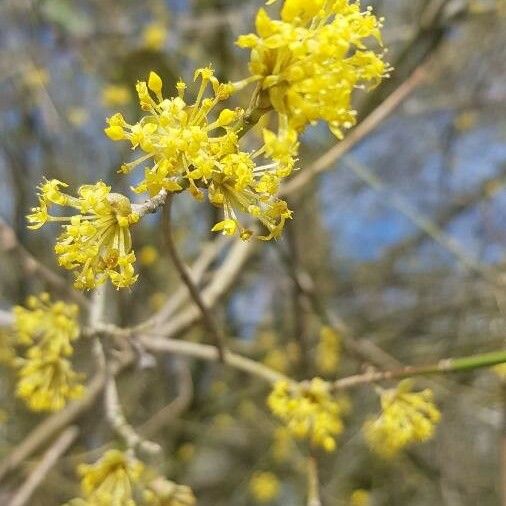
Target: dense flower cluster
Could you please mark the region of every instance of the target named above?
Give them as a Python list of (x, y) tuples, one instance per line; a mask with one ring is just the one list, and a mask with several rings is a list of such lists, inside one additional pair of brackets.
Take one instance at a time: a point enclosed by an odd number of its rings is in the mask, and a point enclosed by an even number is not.
[(113, 449), (108, 451), (95, 463), (90, 465), (84, 464), (79, 466), (78, 471), (81, 477), (82, 498), (77, 498), (70, 501), (66, 506), (193, 506), (196, 502), (190, 487), (179, 485), (160, 477), (153, 478), (153, 472), (139, 460), (128, 453)]
[[(223, 107), (218, 114), (216, 110), (219, 103), (229, 98), (236, 88), (230, 83), (220, 83), (215, 76), (212, 69), (208, 67), (196, 70), (194, 80), (201, 80), (194, 102), (188, 103), (185, 98), (186, 84), (180, 80), (177, 84), (178, 97), (162, 98), (163, 82), (155, 72), (151, 72), (147, 82), (139, 82), (136, 87), (141, 107), (148, 114), (132, 126), (118, 113), (109, 118), (105, 133), (114, 141), (126, 140), (130, 142), (133, 149), (140, 148), (145, 154), (133, 162), (124, 164), (120, 170), (126, 174), (139, 165), (149, 161), (150, 165), (145, 170), (143, 179), (134, 189), (138, 193), (146, 192), (152, 196), (164, 189), (170, 192), (181, 192), (187, 188), (197, 200), (203, 199), (205, 189), (210, 203), (223, 209), (224, 219), (213, 226), (213, 231), (220, 231), (227, 235), (238, 233), (244, 240), (252, 236), (252, 231), (241, 224), (239, 214), (246, 213), (257, 219), (267, 228), (268, 232), (262, 239), (269, 239), (278, 236), (291, 213), (284, 201), (276, 198), (280, 180), (291, 173), (298, 144), (296, 132), (285, 129), (281, 137), (268, 130), (264, 130), (264, 146), (252, 153), (239, 150), (239, 135), (244, 111), (239, 108), (233, 110)], [(207, 96), (210, 88), (212, 97)]]
[(29, 347), (24, 358), (19, 360), (20, 368), (18, 372), (19, 378), (17, 389), (17, 395), (23, 399), (33, 411), (56, 411), (62, 409), (68, 400), (78, 398), (83, 394), (82, 375), (75, 372), (69, 359), (73, 352), (72, 344), (79, 336), (79, 327), (77, 322), (78, 310), (77, 306), (59, 301), (52, 303), (48, 294), (44, 293), (38, 297), (32, 296), (27, 299), (27, 307), (15, 306), (14, 311), (14, 330), (18, 344)]
[[(81, 289), (92, 289), (109, 279), (118, 288), (131, 286), (137, 280), (134, 270), (135, 255), (131, 248), (130, 226), (138, 221), (139, 217), (133, 210), (128, 197), (115, 193), (111, 193), (111, 188), (101, 181), (91, 185), (84, 185), (79, 188), (77, 197), (68, 195), (61, 190), (69, 185), (54, 179), (42, 183), (39, 188), (39, 206), (32, 209), (32, 214), (28, 215), (29, 228), (38, 229), (48, 222), (68, 222), (63, 227), (63, 232), (58, 238), (55, 248), (60, 266), (70, 270), (76, 270), (75, 287)], [(53, 205), (75, 208), (79, 213), (69, 217), (49, 215), (50, 209)]]
[(343, 407), (339, 401), (332, 397), (329, 384), (318, 377), (310, 381), (297, 384), (292, 384), (287, 381), (281, 381), (277, 382), (268, 398), (268, 405), (272, 412), (283, 421), (293, 437), (300, 439), (308, 439), (315, 445), (323, 448), (327, 451), (334, 451), (336, 444), (335, 439), (342, 431), (344, 427), (341, 418), (343, 411)]
[(256, 34), (241, 35), (236, 43), (241, 47), (251, 49), (250, 72), (260, 80), (262, 88), (268, 95), (271, 104), (280, 116), (287, 118), (290, 127), (300, 131), (308, 124), (320, 120), (327, 122), (332, 132), (340, 139), (343, 135), (342, 130), (352, 127), (356, 120), (356, 113), (351, 106), (352, 91), (358, 87), (377, 85), (388, 72), (388, 66), (383, 62), (382, 55), (366, 48), (368, 39), (374, 38), (381, 42), (381, 22), (368, 10), (361, 12), (359, 3), (348, 0), (285, 0), (281, 9), (281, 20), (272, 19), (264, 9), (259, 10), (256, 19)]
[(384, 390), (380, 393), (382, 412), (378, 418), (368, 420), (364, 426), (364, 431), (367, 442), (374, 451), (385, 458), (392, 458), (407, 446), (417, 442), (422, 442), (431, 438), (440, 419), (440, 413), (433, 401), (433, 395), (431, 389), (426, 389), (420, 392), (411, 392), (412, 384), (410, 380), (405, 380), (394, 389)]

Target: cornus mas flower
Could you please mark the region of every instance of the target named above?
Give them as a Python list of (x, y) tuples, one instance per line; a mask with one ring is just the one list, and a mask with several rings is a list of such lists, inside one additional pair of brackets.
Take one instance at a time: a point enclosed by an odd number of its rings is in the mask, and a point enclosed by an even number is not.
[[(109, 279), (118, 288), (131, 286), (138, 278), (134, 271), (135, 254), (131, 249), (131, 237), (129, 227), (138, 221), (139, 217), (133, 210), (128, 197), (115, 193), (111, 193), (111, 188), (102, 182), (91, 185), (84, 185), (79, 188), (77, 197), (68, 195), (61, 190), (69, 185), (57, 180), (50, 180), (42, 183), (39, 188), (39, 206), (32, 209), (32, 214), (28, 215), (29, 228), (38, 229), (47, 222), (66, 222), (55, 246), (59, 264), (66, 269), (76, 271), (75, 287), (81, 289), (92, 289)], [(79, 213), (72, 216), (53, 216), (48, 213), (53, 205), (75, 208)]]
[(13, 310), (14, 318), (14, 329), (18, 344), (35, 346), (45, 354), (52, 354), (68, 356), (73, 352), (71, 343), (79, 337), (79, 325), (77, 321), (79, 310), (78, 306), (74, 304), (67, 304), (61, 301), (52, 302), (48, 293), (43, 293), (38, 296), (29, 296), (26, 302), (26, 307), (16, 305)]
[(81, 487), (83, 497), (71, 500), (66, 506), (195, 506), (195, 498), (190, 488), (185, 486), (179, 485), (162, 477), (157, 476), (152, 469), (146, 468), (142, 462), (128, 453), (113, 449), (106, 452), (96, 464), (88, 465), (84, 464), (78, 467), (78, 472), (81, 476)]
[(277, 382), (268, 398), (268, 405), (271, 411), (282, 420), (293, 437), (300, 439), (307, 439), (313, 444), (321, 447), (330, 452), (336, 448), (335, 437), (341, 433), (344, 427), (341, 418), (344, 409), (339, 402), (331, 395), (329, 383), (319, 378), (314, 378), (309, 382), (302, 382), (298, 384), (292, 384), (287, 381), (281, 381)]
[[(223, 108), (218, 112), (216, 107), (236, 90), (232, 83), (219, 83), (210, 67), (196, 70), (194, 79), (200, 83), (195, 100), (189, 104), (185, 98), (186, 84), (181, 81), (176, 85), (178, 96), (171, 98), (162, 98), (163, 82), (155, 72), (151, 72), (147, 82), (138, 82), (137, 89), (141, 108), (149, 114), (133, 125), (127, 123), (121, 114), (116, 114), (107, 120), (108, 126), (104, 131), (113, 141), (126, 140), (130, 142), (133, 149), (141, 149), (145, 154), (133, 162), (124, 164), (120, 171), (126, 173), (146, 162), (150, 162), (144, 173), (144, 178), (134, 190), (139, 193), (146, 192), (152, 196), (164, 189), (170, 192), (180, 192), (186, 189), (198, 200), (203, 200), (205, 189), (210, 203), (223, 209), (224, 219), (213, 227), (213, 231), (220, 231), (227, 235), (238, 233), (245, 240), (253, 234), (250, 230), (241, 225), (239, 215), (243, 212), (256, 218), (268, 229), (268, 234), (259, 238), (270, 239), (280, 234), (286, 220), (292, 216), (284, 201), (276, 198), (280, 180), (291, 173), (298, 144), (296, 132), (285, 128), (279, 136), (268, 130), (264, 131), (264, 146), (252, 153), (241, 151), (239, 145), (240, 121), (245, 112), (239, 108), (234, 110)], [(264, 160), (264, 164), (257, 164), (257, 160)]]
[(17, 395), (25, 401), (29, 408), (35, 411), (59, 411), (65, 406), (68, 400), (80, 398), (84, 392), (84, 387), (81, 383), (82, 375), (75, 372), (69, 361), (55, 354), (42, 354), (40, 349), (35, 347), (29, 350), (27, 358), (19, 371), (19, 380), (17, 386)]
[(83, 498), (71, 501), (68, 506), (137, 506), (134, 497), (134, 489), (141, 480), (145, 469), (143, 463), (132, 456), (118, 450), (113, 449), (106, 452), (99, 461), (91, 465), (83, 464), (78, 467), (78, 472), (81, 476), (81, 486)]
[(394, 389), (384, 390), (380, 393), (382, 412), (378, 418), (368, 420), (364, 426), (364, 431), (367, 442), (374, 451), (385, 458), (393, 457), (406, 447), (414, 443), (426, 441), (433, 436), (436, 424), (440, 421), (440, 412), (434, 404), (432, 391), (428, 389), (418, 392), (411, 392), (412, 382), (408, 380), (402, 382)]
[(77, 321), (78, 311), (77, 306), (59, 301), (52, 303), (47, 293), (43, 293), (38, 297), (30, 296), (27, 301), (27, 307), (17, 306), (13, 309), (14, 319), (13, 330), (17, 344), (29, 346), (25, 358), (17, 358), (16, 362), (20, 367), (18, 374), (17, 395), (25, 401), (29, 408), (35, 411), (57, 411), (63, 408), (68, 400), (79, 398), (84, 392), (81, 374), (75, 373), (68, 358), (73, 352), (72, 342), (78, 338), (79, 328)]
[(281, 9), (281, 20), (271, 19), (265, 9), (259, 9), (256, 19), (256, 34), (241, 35), (236, 42), (241, 47), (251, 49), (250, 73), (259, 80), (273, 107), (282, 116), (287, 116), (290, 127), (300, 131), (308, 124), (320, 120), (326, 121), (334, 134), (341, 139), (343, 135), (342, 130), (354, 126), (356, 113), (350, 104), (354, 88), (377, 85), (389, 70), (381, 55), (367, 48), (367, 44), (372, 37), (381, 43), (381, 22), (368, 10), (361, 12), (359, 3), (346, 0), (285, 0)]

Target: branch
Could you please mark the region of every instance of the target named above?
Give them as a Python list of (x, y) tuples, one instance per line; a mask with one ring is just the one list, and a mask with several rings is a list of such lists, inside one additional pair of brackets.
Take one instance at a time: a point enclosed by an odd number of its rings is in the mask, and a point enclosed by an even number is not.
[[(190, 356), (204, 360), (211, 361), (220, 361), (219, 353), (216, 347), (209, 345), (173, 339), (169, 339), (159, 336), (150, 336), (146, 335), (139, 338), (145, 348), (153, 352), (170, 353), (181, 355)], [(259, 378), (271, 384), (281, 380), (291, 381), (288, 377), (256, 361), (232, 352), (225, 350), (225, 361), (226, 365)]]
[(151, 198), (147, 200), (142, 204), (134, 204), (132, 207), (134, 212), (137, 213), (141, 218), (147, 214), (151, 214), (155, 213), (158, 209), (164, 205), (167, 198), (168, 194), (167, 190), (162, 189), (158, 194)]
[(35, 468), (26, 480), (17, 491), (7, 506), (24, 506), (28, 502), (35, 491), (44, 480), (51, 469), (72, 444), (79, 434), (79, 428), (72, 426), (65, 430), (53, 444), (44, 454)]
[(119, 399), (116, 383), (113, 375), (109, 374), (107, 378), (105, 389), (105, 406), (107, 419), (115, 431), (123, 438), (129, 449), (135, 450), (138, 449), (152, 455), (161, 453), (161, 447), (156, 443), (142, 439), (132, 426), (128, 422), (125, 417)]
[(442, 359), (436, 364), (425, 366), (408, 366), (397, 370), (387, 371), (373, 371), (358, 375), (351, 376), (337, 380), (333, 384), (334, 390), (341, 390), (385, 380), (395, 380), (418, 376), (467, 371), (485, 367), (489, 367), (500, 364), (506, 363), (506, 350), (504, 351), (496, 351), (488, 353), (474, 355), (467, 357)]
[(187, 269), (179, 255), (173, 239), (171, 225), (171, 218), (172, 198), (169, 198), (166, 203), (162, 219), (165, 242), (170, 257), (182, 281), (186, 286), (193, 300), (201, 312), (204, 325), (211, 336), (211, 338), (218, 350), (220, 362), (224, 362), (225, 356), (225, 345), (223, 333), (216, 323), (213, 315), (202, 298), (198, 288), (194, 283)]

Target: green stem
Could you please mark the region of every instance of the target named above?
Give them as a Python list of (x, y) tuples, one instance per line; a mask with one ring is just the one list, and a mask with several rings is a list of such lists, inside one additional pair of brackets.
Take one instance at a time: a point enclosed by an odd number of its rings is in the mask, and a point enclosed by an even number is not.
[(386, 380), (400, 379), (417, 376), (465, 371), (506, 363), (506, 350), (502, 350), (481, 354), (473, 355), (468, 357), (443, 359), (436, 364), (425, 366), (408, 366), (401, 369), (389, 371), (373, 371), (358, 375), (351, 376), (335, 381), (333, 385), (334, 389), (339, 390), (346, 389), (365, 384)]

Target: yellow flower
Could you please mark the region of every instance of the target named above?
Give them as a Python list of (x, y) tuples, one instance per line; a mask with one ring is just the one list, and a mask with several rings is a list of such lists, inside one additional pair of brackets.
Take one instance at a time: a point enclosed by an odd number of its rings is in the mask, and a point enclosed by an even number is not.
[(73, 354), (72, 343), (79, 337), (79, 328), (77, 320), (78, 306), (59, 301), (52, 303), (47, 292), (37, 296), (30, 296), (27, 300), (27, 307), (15, 306), (13, 310), (14, 319), (13, 330), (17, 343), (29, 347), (25, 358), (16, 361), (20, 366), (18, 373), (17, 395), (25, 401), (29, 408), (35, 411), (57, 411), (63, 408), (68, 400), (79, 398), (85, 392), (82, 383), (83, 375), (76, 373), (67, 357)]
[(370, 493), (367, 491), (362, 489), (358, 489), (352, 492), (350, 499), (350, 506), (370, 506), (371, 504), (370, 497)]
[(149, 482), (143, 494), (144, 504), (151, 506), (193, 506), (196, 504), (196, 500), (191, 488), (173, 482), (162, 478), (157, 478)]
[[(132, 209), (129, 199), (122, 195), (110, 192), (111, 188), (102, 182), (91, 185), (84, 185), (79, 188), (77, 198), (62, 192), (60, 188), (68, 185), (57, 180), (43, 182), (39, 189), (39, 206), (32, 209), (32, 214), (28, 215), (29, 228), (38, 229), (47, 222), (67, 222), (55, 246), (55, 251), (58, 256), (59, 265), (69, 270), (76, 270), (75, 288), (90, 289), (102, 284), (108, 279), (118, 288), (131, 286), (137, 280), (134, 270), (135, 255), (131, 249), (130, 226), (138, 221), (139, 217)], [(49, 207), (55, 205), (75, 208), (80, 213), (69, 217), (49, 215)]]
[(336, 446), (335, 438), (343, 431), (343, 424), (341, 419), (343, 408), (338, 400), (332, 397), (330, 390), (330, 384), (319, 378), (313, 378), (312, 380), (294, 384), (283, 380), (277, 382), (268, 398), (268, 405), (271, 411), (283, 421), (292, 436), (299, 439), (307, 439), (313, 444), (321, 447), (330, 452), (334, 450)]
[(137, 506), (134, 497), (134, 488), (141, 479), (144, 472), (144, 464), (132, 456), (118, 450), (113, 449), (106, 452), (95, 464), (89, 465), (83, 464), (78, 467), (78, 471), (81, 476), (81, 487), (85, 503), (90, 506)]
[(330, 374), (336, 372), (339, 366), (341, 349), (341, 336), (331, 327), (327, 326), (323, 326), (320, 331), (320, 339), (316, 351), (316, 358), (315, 358), (318, 369), (321, 373)]
[(433, 401), (433, 395), (431, 389), (426, 389), (420, 392), (411, 392), (413, 382), (406, 380), (398, 385), (396, 389), (383, 390), (380, 395), (382, 411), (379, 417), (367, 421), (364, 426), (365, 437), (371, 449), (385, 458), (391, 458), (398, 454), (404, 448), (414, 443), (426, 441), (432, 437), (436, 426), (440, 419), (440, 413)]
[(342, 130), (354, 126), (356, 113), (351, 104), (353, 91), (357, 88), (377, 85), (389, 70), (381, 55), (367, 48), (367, 40), (372, 37), (381, 42), (382, 21), (377, 19), (369, 9), (361, 13), (359, 3), (346, 0), (284, 0), (280, 20), (271, 19), (264, 8), (259, 10), (256, 19), (256, 34), (241, 35), (236, 42), (241, 47), (251, 49), (250, 71), (261, 83), (272, 105), (282, 118), (286, 117), (291, 128), (299, 131), (309, 124), (319, 120), (325, 121), (337, 137), (342, 138)]
[(144, 47), (151, 50), (156, 51), (160, 51), (165, 45), (168, 36), (168, 32), (166, 26), (160, 23), (154, 22), (145, 27), (142, 33), (142, 42)]
[(38, 296), (29, 296), (26, 303), (27, 307), (15, 306), (13, 310), (14, 320), (13, 328), (16, 334), (18, 343), (24, 345), (33, 345), (40, 349), (41, 354), (52, 354), (64, 356), (69, 356), (73, 353), (72, 344), (79, 336), (79, 326), (77, 320), (79, 310), (78, 306), (60, 301), (51, 303), (49, 294), (43, 293)]
[(257, 503), (267, 503), (278, 497), (280, 490), (280, 484), (276, 475), (270, 472), (257, 472), (252, 477), (249, 483), (249, 487), (250, 493)]
[[(127, 173), (142, 164), (149, 163), (144, 172), (144, 178), (134, 190), (139, 193), (146, 192), (152, 196), (164, 189), (170, 192), (180, 192), (187, 189), (196, 200), (202, 200), (206, 189), (209, 201), (214, 205), (223, 209), (223, 219), (214, 225), (212, 230), (227, 235), (238, 235), (243, 239), (250, 238), (254, 232), (240, 223), (239, 214), (245, 213), (260, 221), (269, 233), (258, 238), (267, 240), (278, 236), (281, 232), (285, 222), (292, 214), (286, 203), (276, 197), (281, 179), (289, 175), (295, 163), (294, 156), (298, 145), (296, 133), (281, 125), (279, 137), (269, 131), (264, 132), (265, 144), (253, 153), (240, 150), (238, 133), (244, 113), (242, 109), (223, 109), (218, 113), (216, 109), (219, 103), (229, 98), (236, 89), (231, 83), (220, 83), (215, 76), (211, 66), (195, 71), (194, 81), (201, 81), (193, 104), (185, 101), (186, 84), (181, 81), (176, 85), (178, 97), (163, 98), (163, 81), (155, 72), (151, 72), (147, 82), (138, 82), (137, 89), (141, 108), (149, 114), (133, 125), (127, 123), (121, 114), (115, 114), (107, 120), (106, 134), (114, 141), (128, 140), (133, 148), (142, 150), (145, 154), (133, 162), (122, 165), (120, 172)], [(262, 159), (261, 165), (257, 165), (257, 159)]]
[(145, 245), (140, 249), (139, 254), (139, 263), (144, 266), (148, 267), (154, 264), (158, 260), (159, 256), (157, 249), (153, 246), (149, 245)]
[(70, 361), (55, 354), (41, 354), (39, 348), (35, 347), (29, 350), (28, 358), (24, 363), (19, 372), (19, 379), (17, 387), (17, 395), (25, 401), (31, 410), (38, 411), (57, 411), (62, 409), (68, 400), (80, 398), (84, 392), (84, 388), (81, 382), (83, 376), (73, 371)]
[(116, 106), (121, 106), (129, 103), (131, 99), (131, 93), (128, 87), (124, 85), (118, 84), (108, 84), (103, 88), (102, 93), (102, 102), (105, 106), (109, 107)]
[(81, 486), (83, 498), (77, 498), (70, 501), (66, 506), (195, 506), (195, 499), (190, 487), (179, 485), (162, 477), (157, 476), (152, 469), (145, 467), (143, 463), (132, 455), (118, 450), (113, 449), (108, 451), (93, 465), (79, 465), (78, 472), (81, 476)]

